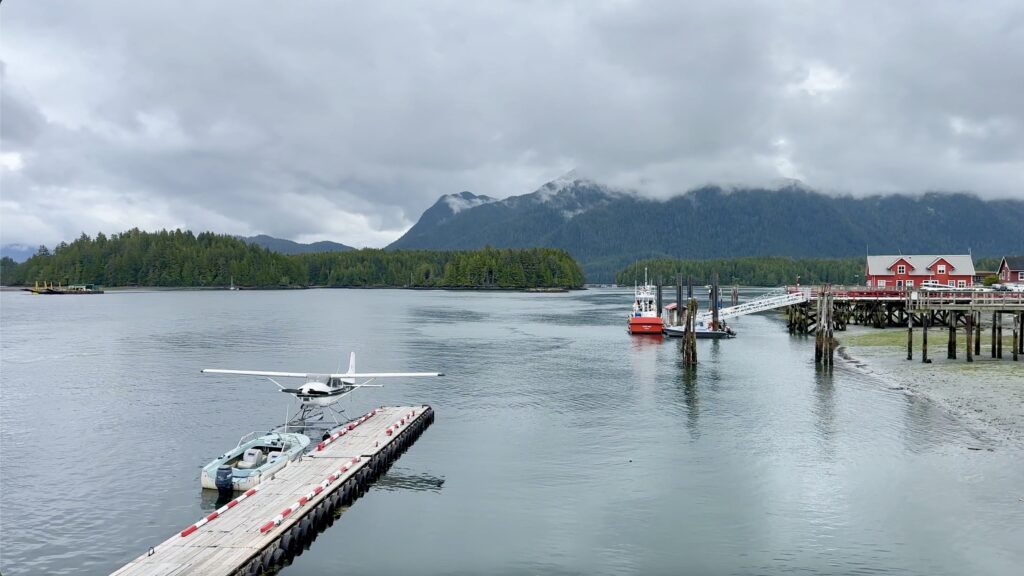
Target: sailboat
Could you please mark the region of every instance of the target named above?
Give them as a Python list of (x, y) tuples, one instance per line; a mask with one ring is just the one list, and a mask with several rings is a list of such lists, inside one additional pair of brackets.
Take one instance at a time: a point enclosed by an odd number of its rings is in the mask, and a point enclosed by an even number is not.
[(234, 291), (235, 291), (240, 289), (234, 285), (233, 280), (233, 275), (230, 280), (230, 283), (229, 290)]

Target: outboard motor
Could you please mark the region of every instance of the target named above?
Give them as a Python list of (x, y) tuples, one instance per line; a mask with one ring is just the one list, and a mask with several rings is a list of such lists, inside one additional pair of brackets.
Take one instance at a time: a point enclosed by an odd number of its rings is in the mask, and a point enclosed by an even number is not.
[(232, 467), (226, 464), (218, 467), (215, 482), (220, 498), (230, 498), (233, 494)]

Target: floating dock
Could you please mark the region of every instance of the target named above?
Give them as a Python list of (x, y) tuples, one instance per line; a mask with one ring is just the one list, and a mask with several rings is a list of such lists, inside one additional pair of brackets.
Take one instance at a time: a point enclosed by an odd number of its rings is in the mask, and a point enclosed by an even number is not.
[(351, 504), (410, 446), (433, 420), (433, 410), (428, 406), (398, 406), (378, 408), (338, 429), (309, 452), (257, 486), (172, 536), (113, 573), (117, 576), (164, 576), (193, 574), (235, 576), (252, 576), (273, 571), (314, 538), (319, 531), (334, 521), (336, 511)]

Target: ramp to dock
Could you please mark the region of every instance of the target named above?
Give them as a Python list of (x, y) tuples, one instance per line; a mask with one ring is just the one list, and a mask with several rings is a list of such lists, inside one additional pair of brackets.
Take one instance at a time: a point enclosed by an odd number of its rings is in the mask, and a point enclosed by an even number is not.
[[(723, 320), (740, 316), (762, 312), (793, 305), (800, 304), (808, 300), (808, 296), (803, 291), (783, 294), (772, 294), (734, 306), (719, 309), (719, 319)], [(709, 310), (697, 314), (697, 320), (706, 322), (712, 319), (713, 314)]]
[(408, 448), (433, 420), (433, 410), (428, 406), (393, 406), (378, 408), (343, 428), (329, 440), (320, 443), (311, 451), (250, 491), (154, 547), (115, 572), (116, 576), (174, 576), (190, 574), (217, 575), (257, 575), (272, 570), (314, 537), (319, 529), (332, 522), (338, 508), (349, 505)]

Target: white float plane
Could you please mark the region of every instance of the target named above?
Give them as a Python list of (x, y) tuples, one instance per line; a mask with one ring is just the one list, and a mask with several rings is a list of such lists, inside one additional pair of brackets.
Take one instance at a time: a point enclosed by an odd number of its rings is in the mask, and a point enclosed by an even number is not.
[[(222, 369), (202, 369), (202, 373), (260, 376), (265, 377), (279, 387), (281, 391), (292, 395), (299, 400), (301, 410), (296, 419), (304, 421), (311, 416), (314, 410), (328, 408), (340, 401), (344, 396), (362, 387), (381, 387), (381, 384), (370, 384), (374, 379), (383, 378), (439, 377), (445, 374), (438, 372), (403, 372), (355, 373), (355, 353), (351, 352), (348, 372), (328, 374)], [(276, 381), (275, 378), (302, 378), (306, 381), (297, 388), (288, 388)], [(368, 379), (360, 383), (355, 380)]]

